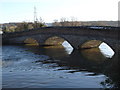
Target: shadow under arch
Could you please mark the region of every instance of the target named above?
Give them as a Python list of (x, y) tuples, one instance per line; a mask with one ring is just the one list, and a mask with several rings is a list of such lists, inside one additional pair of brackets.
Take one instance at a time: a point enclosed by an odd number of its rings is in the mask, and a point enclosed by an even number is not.
[(28, 45), (35, 46), (33, 45), (38, 46), (39, 45), (38, 41), (35, 39), (31, 37), (24, 39), (23, 43), (26, 45)]

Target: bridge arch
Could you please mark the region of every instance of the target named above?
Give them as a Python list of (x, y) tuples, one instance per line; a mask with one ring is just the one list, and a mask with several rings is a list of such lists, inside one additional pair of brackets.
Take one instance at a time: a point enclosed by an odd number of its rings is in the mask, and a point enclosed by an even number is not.
[(99, 47), (102, 43), (106, 43), (110, 48), (114, 49), (112, 44), (104, 40), (98, 39), (89, 39), (91, 40), (86, 40), (85, 42), (78, 46), (80, 47), (77, 48), (86, 49)]
[[(111, 58), (113, 55), (114, 57), (115, 52), (116, 52), (109, 44), (104, 41), (98, 40), (91, 40), (87, 41), (80, 46), (81, 49), (89, 49), (91, 53), (91, 51), (93, 52), (94, 50), (97, 56), (97, 52), (96, 51), (102, 52), (101, 53), (101, 55), (106, 56), (104, 57)], [(92, 48), (93, 49), (91, 49), (91, 48)], [(100, 55), (100, 54), (99, 53), (99, 55)]]
[[(69, 38), (65, 37), (66, 36), (56, 35), (52, 35), (48, 37), (44, 40), (44, 44), (49, 45), (49, 44), (52, 45), (62, 45), (64, 41), (67, 41), (71, 46), (72, 47), (74, 48), (74, 46)], [(52, 40), (52, 42), (49, 42), (49, 40)]]
[(62, 49), (61, 50), (59, 49), (58, 48), (64, 48), (63, 50), (66, 52), (66, 54), (70, 55), (73, 52), (74, 48), (69, 42), (68, 40), (66, 40), (65, 38), (57, 35), (57, 36), (56, 35), (54, 36), (55, 35), (47, 37), (45, 41), (44, 44), (48, 46), (55, 46), (53, 48), (57, 48), (59, 53), (59, 50), (60, 50), (60, 53)]

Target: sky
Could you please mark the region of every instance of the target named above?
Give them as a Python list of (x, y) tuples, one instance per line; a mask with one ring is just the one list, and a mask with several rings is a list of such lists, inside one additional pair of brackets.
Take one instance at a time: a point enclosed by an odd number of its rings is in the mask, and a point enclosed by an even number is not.
[(44, 22), (49, 23), (54, 21), (55, 20), (61, 21), (60, 20), (63, 16), (69, 20), (72, 18), (70, 17), (74, 17), (79, 21), (113, 21), (118, 20), (118, 4), (119, 0), (0, 0), (0, 23), (18, 22), (24, 22), (22, 21), (30, 22), (34, 21), (34, 7), (36, 7), (37, 17), (39, 21), (40, 16), (44, 21)]

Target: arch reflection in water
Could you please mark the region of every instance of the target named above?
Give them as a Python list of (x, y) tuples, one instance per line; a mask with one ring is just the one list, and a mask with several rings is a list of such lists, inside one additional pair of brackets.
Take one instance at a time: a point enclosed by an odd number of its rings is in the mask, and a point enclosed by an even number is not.
[(45, 54), (53, 58), (54, 59), (59, 59), (63, 57), (69, 56), (69, 54), (67, 53), (62, 45), (58, 45), (60, 46), (45, 46), (44, 48), (45, 50)]
[(91, 60), (97, 62), (102, 62), (106, 60), (106, 57), (101, 53), (99, 48), (90, 48), (92, 49), (87, 49), (81, 50), (81, 54), (88, 60)]
[(64, 41), (62, 45), (48, 46), (46, 46), (44, 47), (47, 55), (52, 57), (56, 59), (58, 59), (69, 56), (73, 51), (73, 47), (66, 41)]

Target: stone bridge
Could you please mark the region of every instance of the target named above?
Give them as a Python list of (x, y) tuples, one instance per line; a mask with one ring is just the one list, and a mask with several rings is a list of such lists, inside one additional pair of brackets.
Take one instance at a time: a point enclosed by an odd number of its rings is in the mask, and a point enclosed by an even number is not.
[(61, 37), (62, 38), (69, 42), (74, 48), (78, 49), (78, 47), (87, 41), (92, 40), (98, 40), (102, 41), (106, 43), (114, 49), (120, 45), (120, 39), (119, 41), (120, 35), (119, 37), (120, 30), (119, 30), (120, 28), (116, 27), (100, 27), (81, 26), (77, 27), (43, 27), (35, 29), (27, 30), (20, 32), (8, 33), (4, 33), (2, 36), (3, 44), (24, 44), (24, 41), (28, 38), (32, 38), (36, 40), (40, 45), (43, 45), (48, 38), (55, 36)]

